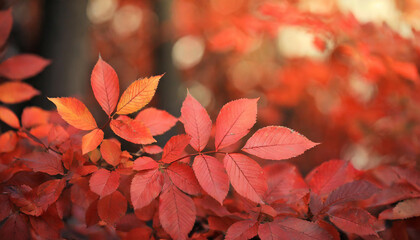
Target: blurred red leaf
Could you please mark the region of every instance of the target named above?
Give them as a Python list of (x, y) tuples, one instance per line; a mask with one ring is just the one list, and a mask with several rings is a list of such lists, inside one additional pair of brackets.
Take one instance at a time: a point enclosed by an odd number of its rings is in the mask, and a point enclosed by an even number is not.
[(42, 71), (45, 67), (49, 65), (51, 61), (43, 58), (36, 55), (28, 54), (22, 54), (15, 56), (11, 57), (1, 63), (0, 64), (0, 76), (6, 77), (6, 78), (19, 80), (28, 78), (34, 76)]

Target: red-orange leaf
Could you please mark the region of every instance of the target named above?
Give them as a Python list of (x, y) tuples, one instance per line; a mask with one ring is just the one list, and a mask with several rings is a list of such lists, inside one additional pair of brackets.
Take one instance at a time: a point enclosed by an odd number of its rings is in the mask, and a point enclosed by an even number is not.
[(285, 127), (275, 126), (270, 126), (258, 130), (246, 143), (242, 150), (246, 152), (264, 159), (281, 160), (291, 158), (297, 156), (301, 154), (305, 151), (317, 145), (317, 143), (312, 142), (302, 135), (290, 129)]
[(125, 197), (118, 191), (116, 191), (111, 194), (105, 197), (104, 197), (98, 201), (97, 210), (98, 208), (98, 214), (101, 219), (107, 223), (112, 225), (118, 221), (122, 216), (124, 216), (127, 210), (127, 201)]
[(0, 85), (0, 101), (1, 101), (8, 104), (13, 104), (18, 103), (29, 100), (35, 96), (40, 94), (40, 92), (32, 87), (32, 86), (26, 83), (20, 82), (7, 82)]
[(181, 117), (180, 119), (184, 125), (185, 131), (191, 137), (190, 144), (194, 149), (198, 151), (202, 151), (206, 146), (211, 134), (212, 122), (205, 108), (195, 99), (188, 93), (187, 96), (182, 105), (181, 112)]
[(34, 127), (40, 125), (47, 124), (50, 116), (50, 112), (44, 110), (38, 107), (27, 107), (23, 110), (21, 118), (23, 127), (28, 128)]
[(9, 9), (4, 11), (0, 11), (0, 47), (2, 47), (6, 42), (12, 28), (12, 21), (13, 23), (12, 16), (12, 12), (10, 7)]
[(191, 195), (198, 195), (201, 191), (201, 189), (192, 169), (189, 165), (182, 163), (177, 162), (172, 164), (166, 169), (166, 171), (173, 184), (183, 191)]
[(120, 137), (130, 142), (138, 144), (148, 144), (152, 143), (156, 141), (151, 134), (148, 128), (141, 122), (130, 118), (126, 116), (121, 116), (115, 120), (111, 120), (110, 126), (114, 133)]
[(14, 128), (20, 128), (20, 125), (19, 120), (15, 114), (14, 113), (14, 112), (7, 108), (2, 106), (0, 106), (0, 120), (4, 122), (10, 126)]
[(160, 196), (159, 207), (159, 219), (161, 223), (163, 228), (172, 238), (176, 240), (180, 240), (187, 239), (187, 235), (192, 229), (195, 221), (196, 215), (195, 205), (193, 201), (190, 197), (183, 193), (176, 187), (170, 184)]
[(231, 225), (227, 231), (225, 240), (245, 240), (250, 239), (257, 235), (258, 231), (258, 227), (259, 225), (257, 221), (253, 220), (243, 220), (245, 221), (240, 221), (235, 223)]
[(163, 152), (163, 150), (160, 146), (156, 145), (146, 145), (148, 146), (143, 146), (144, 153), (145, 152), (149, 154), (158, 154), (162, 152)]
[(44, 68), (50, 64), (50, 60), (45, 59), (36, 55), (30, 54), (22, 54), (20, 55), (14, 56), (6, 60), (0, 64), (0, 76), (2, 76), (11, 79), (15, 79), (19, 80), (31, 77), (41, 72)]
[(162, 161), (166, 163), (170, 163), (174, 161), (179, 159), (183, 153), (185, 147), (189, 144), (191, 137), (187, 136), (189, 135), (182, 134), (181, 135), (173, 136), (166, 144), (163, 150), (163, 152)]
[(215, 199), (223, 206), (223, 201), (227, 194), (229, 190), (229, 181), (228, 176), (221, 162), (215, 158), (211, 156), (205, 155), (200, 155), (194, 158), (193, 169), (198, 181), (203, 189), (211, 196)]
[(24, 161), (26, 166), (33, 169), (36, 172), (43, 172), (52, 175), (63, 174), (63, 169), (61, 160), (55, 153), (39, 152), (33, 152), (33, 153), (26, 155), (22, 158)]
[(257, 103), (258, 99), (240, 99), (238, 100), (232, 101), (223, 106), (217, 118), (216, 123), (215, 144), (216, 150), (221, 149), (235, 143), (247, 134), (255, 123), (256, 122), (257, 108)]
[(102, 156), (105, 161), (113, 166), (117, 166), (120, 163), (121, 147), (116, 141), (107, 139), (105, 140), (103, 140), (100, 150)]
[(94, 129), (89, 133), (83, 136), (82, 139), (82, 154), (86, 154), (95, 149), (100, 145), (104, 137), (104, 132), (100, 129)]
[(158, 135), (160, 135), (166, 132), (172, 128), (176, 124), (178, 120), (173, 116), (167, 112), (163, 110), (161, 110), (154, 108), (148, 108), (143, 110), (137, 115), (135, 119), (141, 121), (150, 131), (153, 136)]
[(101, 169), (92, 174), (92, 175), (89, 181), (89, 184), (91, 191), (99, 195), (101, 198), (106, 196), (112, 193), (117, 189), (119, 185), (120, 175), (118, 172), (114, 171), (111, 172), (105, 169)]
[(107, 63), (100, 58), (99, 58), (92, 72), (91, 77), (91, 84), (94, 95), (96, 99), (103, 109), (108, 116), (113, 112), (117, 104), (119, 95), (119, 82), (118, 77), (114, 69)]
[(161, 110), (154, 108), (147, 108), (143, 110), (137, 115), (135, 119), (141, 122), (149, 129), (151, 134), (154, 136), (163, 134), (173, 127), (178, 121), (178, 119), (167, 112), (163, 110)]
[(63, 119), (69, 124), (76, 128), (83, 130), (91, 130), (97, 128), (96, 122), (92, 115), (85, 105), (79, 100), (75, 98), (69, 97), (62, 98), (47, 98), (56, 105), (58, 112)]
[(160, 79), (163, 75), (154, 76), (149, 78), (140, 79), (132, 83), (124, 92), (121, 97), (119, 103), (118, 101), (117, 109), (116, 113), (122, 115), (129, 114), (137, 111), (144, 107), (144, 106), (150, 102), (154, 95)]
[(131, 201), (133, 205), (134, 209), (140, 209), (148, 205), (158, 196), (162, 189), (162, 175), (158, 169), (153, 170), (145, 171), (139, 173), (135, 175), (133, 179), (130, 187)]
[(263, 203), (262, 199), (263, 199), (268, 187), (267, 186), (266, 179), (263, 170), (255, 161), (248, 157), (242, 154), (234, 153), (232, 154), (227, 154), (224, 158), (224, 166), (226, 170), (229, 177), (231, 183), (234, 188), (239, 194), (248, 199), (257, 203)]
[(14, 131), (10, 130), (1, 134), (0, 135), (0, 153), (6, 152), (10, 152), (14, 150), (18, 141), (18, 139), (17, 135)]
[(150, 170), (155, 169), (159, 167), (159, 165), (156, 161), (151, 158), (146, 156), (143, 156), (138, 158), (134, 161), (133, 168), (133, 169), (139, 171), (146, 170)]

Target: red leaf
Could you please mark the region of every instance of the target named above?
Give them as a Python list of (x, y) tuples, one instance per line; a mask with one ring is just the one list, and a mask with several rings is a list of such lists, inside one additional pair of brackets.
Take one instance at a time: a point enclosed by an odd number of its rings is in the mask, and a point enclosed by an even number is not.
[(43, 172), (52, 175), (63, 174), (63, 169), (61, 160), (56, 154), (44, 152), (34, 152), (32, 153), (24, 156), (23, 159), (25, 163), (26, 166), (33, 169), (33, 171), (38, 172)]
[(331, 192), (324, 204), (324, 208), (333, 206), (338, 204), (342, 204), (347, 202), (354, 201), (363, 200), (368, 198), (380, 190), (372, 184), (366, 181), (362, 180), (357, 180), (359, 181), (354, 181), (343, 185)]
[(135, 120), (141, 121), (150, 131), (153, 136), (160, 135), (166, 132), (172, 128), (176, 124), (178, 120), (173, 116), (167, 112), (163, 110), (161, 110), (154, 108), (148, 108), (143, 110), (136, 116)]
[(12, 11), (10, 7), (9, 9), (2, 11), (0, 11), (0, 47), (2, 47), (6, 42), (12, 28), (12, 21), (13, 23), (12, 15)]
[(259, 223), (254, 220), (243, 220), (245, 221), (240, 221), (233, 224), (228, 228), (226, 235), (225, 240), (245, 240), (250, 239), (257, 235), (258, 233), (258, 229)]
[(370, 213), (363, 209), (359, 208), (343, 208), (329, 214), (330, 221), (336, 225), (339, 228), (345, 232), (350, 233), (356, 234), (361, 236), (372, 235), (378, 236), (375, 229), (375, 225), (377, 224), (377, 219), (370, 214)]
[(234, 188), (239, 194), (248, 199), (257, 203), (263, 203), (263, 199), (268, 187), (267, 186), (266, 179), (263, 170), (255, 161), (248, 157), (242, 154), (236, 153), (231, 154), (227, 154), (224, 158), (224, 166), (226, 170), (229, 177), (231, 183)]
[(284, 200), (291, 204), (298, 203), (300, 199), (309, 192), (307, 184), (305, 183), (298, 170), (294, 165), (284, 162), (275, 164), (264, 167), (264, 171), (267, 178), (268, 189), (266, 197), (266, 201), (269, 203), (272, 203), (278, 200)]
[(47, 181), (38, 186), (36, 194), (35, 204), (39, 207), (41, 207), (45, 212), (49, 206), (57, 201), (66, 185), (66, 181), (63, 179), (57, 179), (53, 180)]
[(181, 117), (180, 119), (184, 125), (185, 131), (191, 137), (190, 144), (194, 149), (200, 152), (205, 148), (210, 137), (211, 133), (212, 126), (212, 122), (205, 108), (194, 98), (188, 92), (187, 96), (182, 105), (181, 112)]
[(309, 185), (311, 189), (311, 191), (321, 196), (330, 192), (339, 186), (343, 185), (345, 183), (353, 181), (359, 172), (353, 168), (353, 166), (346, 161), (340, 160), (332, 160), (323, 163), (311, 171), (305, 179)]
[(113, 225), (115, 223), (123, 216), (124, 216), (127, 210), (127, 201), (125, 197), (118, 191), (116, 191), (111, 194), (99, 200), (97, 208), (98, 208), (98, 214), (101, 219), (109, 224)]
[(79, 100), (75, 98), (67, 97), (62, 98), (47, 98), (56, 105), (58, 112), (63, 119), (69, 124), (76, 128), (83, 130), (91, 130), (97, 128), (97, 125), (95, 119), (85, 105)]
[(17, 134), (14, 131), (10, 130), (6, 132), (5, 132), (0, 135), (0, 153), (4, 153), (13, 151), (16, 147), (18, 140)]
[(24, 240), (30, 239), (30, 233), (29, 231), (30, 227), (28, 224), (28, 220), (26, 216), (22, 214), (16, 213), (12, 215), (1, 225), (0, 230), (0, 235), (3, 239)]
[(43, 70), (47, 66), (49, 65), (51, 61), (35, 55), (31, 54), (23, 54), (14, 56), (6, 60), (0, 64), (0, 75), (10, 79), (14, 79), (19, 80), (28, 78), (34, 76)]
[(113, 132), (120, 137), (130, 142), (137, 144), (150, 144), (156, 141), (151, 134), (148, 128), (141, 122), (130, 118), (126, 116), (120, 116), (115, 120), (111, 120), (110, 125)]
[(332, 236), (325, 230), (316, 224), (312, 222), (307, 221), (296, 218), (287, 218), (282, 220), (278, 219), (274, 220), (276, 221), (266, 223), (260, 225), (258, 232), (259, 237), (263, 240), (279, 240), (281, 239), (286, 240), (290, 239), (309, 240), (317, 239), (321, 240), (328, 239), (332, 239)]
[(160, 196), (159, 207), (159, 219), (161, 223), (164, 230), (174, 239), (187, 239), (188, 233), (192, 230), (196, 217), (196, 213), (195, 206), (193, 201), (190, 197), (183, 193), (176, 187), (170, 184)]
[(145, 152), (149, 154), (158, 154), (162, 152), (163, 150), (160, 146), (156, 145), (146, 145), (148, 146), (143, 146), (144, 153)]
[(215, 143), (216, 151), (223, 148), (235, 143), (247, 134), (255, 123), (256, 122), (257, 108), (257, 103), (258, 99), (240, 99), (238, 100), (232, 101), (223, 106), (217, 118), (216, 123)]
[(94, 95), (96, 99), (103, 109), (108, 116), (113, 112), (117, 104), (119, 95), (119, 82), (118, 77), (114, 69), (107, 63), (100, 58), (99, 58), (92, 72), (91, 77), (91, 84)]
[(367, 201), (367, 206), (372, 207), (380, 206), (385, 205), (391, 204), (404, 199), (420, 197), (420, 191), (419, 191), (409, 183), (402, 182), (402, 183), (392, 185), (383, 189)]
[(13, 104), (18, 103), (29, 100), (35, 96), (40, 94), (40, 92), (32, 87), (32, 86), (26, 83), (20, 82), (5, 82), (7, 83), (0, 84), (0, 101), (1, 101), (7, 104)]
[(114, 171), (111, 172), (105, 169), (101, 169), (92, 174), (92, 175), (90, 179), (89, 184), (91, 191), (97, 194), (102, 198), (112, 193), (118, 188), (119, 184), (120, 175), (118, 172)]
[(118, 103), (117, 108), (117, 114), (122, 115), (130, 114), (139, 110), (143, 107), (150, 102), (154, 95), (160, 79), (164, 75), (159, 75), (151, 77), (148, 78), (140, 79), (132, 83), (123, 93)]
[(85, 218), (86, 226), (89, 227), (98, 223), (100, 220), (98, 213), (98, 200), (92, 202), (88, 208), (87, 209), (85, 214)]
[(104, 132), (100, 129), (95, 129), (90, 132), (82, 137), (82, 153), (83, 155), (92, 151), (98, 147), (101, 143), (104, 137)]
[(14, 128), (20, 128), (20, 125), (19, 120), (15, 114), (14, 113), (14, 112), (7, 108), (2, 106), (0, 106), (0, 120), (4, 122), (10, 126)]
[(275, 126), (270, 126), (258, 130), (253, 136), (249, 138), (242, 150), (248, 153), (264, 159), (281, 160), (291, 158), (297, 156), (301, 154), (307, 150), (317, 145), (317, 143), (312, 142), (302, 135), (290, 129), (285, 127)]
[(413, 199), (409, 199), (398, 203), (394, 208), (390, 209), (388, 209), (380, 213), (379, 218), (380, 219), (405, 219), (413, 217), (417, 217), (420, 216), (420, 198), (417, 198)]
[(166, 163), (170, 163), (174, 161), (179, 159), (183, 153), (184, 149), (188, 145), (191, 138), (187, 135), (183, 134), (181, 135), (173, 136), (166, 144), (163, 150), (163, 152), (162, 161)]
[(39, 238), (40, 239), (60, 239), (60, 231), (64, 226), (64, 224), (59, 217), (55, 213), (49, 212), (39, 217), (30, 217), (30, 222), (33, 230), (32, 234)]
[(116, 166), (120, 163), (121, 147), (116, 141), (107, 139), (102, 142), (100, 149), (100, 150), (102, 157), (107, 163), (115, 167)]
[(201, 191), (201, 190), (200, 186), (197, 180), (191, 167), (185, 164), (176, 162), (170, 165), (166, 170), (166, 172), (173, 183), (176, 186), (181, 190), (191, 195), (198, 195)]
[(152, 229), (148, 227), (139, 227), (137, 228), (131, 229), (127, 234), (125, 238), (123, 239), (127, 240), (131, 240), (146, 239), (151, 239), (150, 237), (152, 233)]
[(159, 165), (156, 161), (149, 157), (145, 156), (141, 157), (140, 157), (135, 160), (133, 166), (133, 170), (141, 171), (144, 170), (151, 170), (155, 169), (159, 167)]
[(131, 199), (132, 204), (135, 209), (140, 209), (148, 205), (158, 196), (162, 189), (163, 182), (162, 181), (162, 175), (158, 169), (153, 169), (155, 170), (143, 171), (135, 175), (131, 183), (130, 189)]
[[(0, 204), (0, 221), (2, 221), (9, 216), (12, 212), (12, 206), (9, 199), (9, 196), (8, 196), (4, 194), (2, 195), (0, 195), (0, 202), (3, 204)], [(0, 13), (1, 15), (1, 11)]]
[(211, 156), (205, 155), (200, 155), (194, 158), (194, 162), (192, 166), (198, 181), (203, 189), (211, 196), (214, 198), (222, 205), (225, 198), (229, 190), (229, 180), (226, 172), (223, 166), (217, 159)]
[(49, 112), (37, 107), (26, 107), (23, 111), (21, 118), (23, 127), (28, 128), (34, 127), (40, 125), (47, 124), (49, 119), (50, 113), (51, 112)]

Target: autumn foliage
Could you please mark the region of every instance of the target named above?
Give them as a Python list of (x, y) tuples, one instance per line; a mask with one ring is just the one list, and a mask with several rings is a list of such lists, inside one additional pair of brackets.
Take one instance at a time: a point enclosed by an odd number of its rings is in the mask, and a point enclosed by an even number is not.
[[(19, 119), (7, 105), (25, 101), (41, 93), (20, 80), (38, 73), (49, 64), (48, 60), (33, 55), (19, 55), (0, 62), (0, 74), (2, 78), (0, 85), (0, 119), (12, 129), (0, 134), (0, 236), (5, 239), (247, 239), (258, 237), (263, 240), (278, 239), (407, 239), (419, 236), (420, 173), (415, 169), (399, 165), (382, 165), (365, 171), (356, 169), (348, 162), (340, 159), (325, 161), (303, 177), (296, 166), (283, 160), (290, 159), (309, 151), (316, 154), (318, 144), (289, 128), (281, 126), (269, 126), (256, 129), (259, 98), (243, 98), (226, 103), (213, 120), (203, 106), (188, 92), (180, 110), (180, 117), (173, 116), (165, 111), (145, 106), (152, 100), (162, 75), (139, 79), (133, 82), (120, 95), (119, 80), (116, 71), (100, 57), (92, 71), (90, 82), (94, 96), (107, 118), (106, 122), (98, 122), (83, 102), (74, 97), (48, 97), (58, 110), (48, 111), (35, 107), (26, 107)], [(0, 45), (6, 41), (12, 23), (10, 10), (0, 12)], [(179, 124), (181, 133), (158, 145), (155, 138)], [(124, 145), (127, 141), (137, 145), (138, 152), (129, 152)], [(105, 137), (104, 129), (109, 127), (115, 135)]]

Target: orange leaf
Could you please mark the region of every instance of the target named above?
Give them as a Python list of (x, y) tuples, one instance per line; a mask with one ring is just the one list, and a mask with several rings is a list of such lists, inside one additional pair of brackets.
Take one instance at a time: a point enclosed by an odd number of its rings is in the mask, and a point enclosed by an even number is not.
[(100, 58), (99, 58), (92, 72), (91, 79), (91, 85), (96, 99), (108, 116), (113, 112), (117, 104), (119, 95), (119, 83), (117, 75), (114, 69), (107, 63)]
[(156, 141), (151, 134), (148, 128), (141, 122), (130, 118), (126, 116), (121, 116), (115, 120), (111, 120), (110, 126), (114, 133), (124, 139), (133, 143), (140, 144), (148, 144), (152, 143)]
[(0, 120), (1, 120), (10, 126), (14, 128), (20, 128), (20, 125), (19, 120), (15, 114), (14, 113), (14, 112), (9, 109), (5, 107), (0, 106)]
[(78, 99), (69, 97), (63, 98), (47, 98), (57, 106), (58, 112), (63, 119), (69, 124), (76, 128), (83, 130), (91, 130), (97, 128), (96, 122), (92, 115), (84, 104)]
[(115, 167), (116, 166), (120, 163), (121, 147), (121, 146), (116, 143), (116, 142), (112, 140), (107, 139), (103, 141), (101, 146), (100, 149), (101, 154), (104, 160)]
[(29, 100), (35, 96), (40, 94), (40, 92), (32, 87), (32, 86), (26, 83), (18, 82), (7, 82), (0, 85), (0, 101), (1, 101), (8, 104), (13, 104), (18, 103)]
[(104, 132), (100, 129), (94, 129), (89, 133), (83, 136), (82, 141), (82, 154), (86, 154), (86, 153), (90, 152), (98, 147), (101, 143), (104, 137)]
[(126, 89), (122, 95), (118, 104), (116, 113), (122, 115), (129, 114), (137, 111), (144, 107), (144, 106), (150, 102), (155, 93), (159, 80), (163, 75), (154, 76), (149, 78), (140, 79), (134, 82)]

